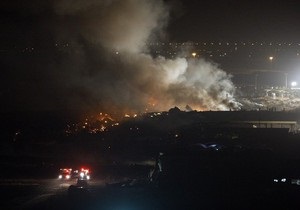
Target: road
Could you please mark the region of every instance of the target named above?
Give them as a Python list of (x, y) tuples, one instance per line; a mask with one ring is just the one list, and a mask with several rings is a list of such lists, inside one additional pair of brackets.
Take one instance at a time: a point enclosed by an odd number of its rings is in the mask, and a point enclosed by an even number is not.
[(181, 192), (171, 191), (167, 193), (146, 189), (138, 185), (135, 187), (123, 187), (111, 185), (107, 186), (105, 184), (108, 180), (99, 179), (91, 180), (87, 191), (81, 191), (73, 196), (68, 193), (68, 188), (72, 185), (76, 184), (76, 180), (64, 181), (53, 179), (4, 179), (0, 180), (1, 203), (0, 204), (1, 209), (29, 209), (31, 210), (40, 209), (102, 209), (106, 210), (131, 209), (150, 210), (155, 209), (159, 210), (170, 209), (199, 209), (200, 206), (204, 209), (266, 209), (273, 207), (272, 209), (299, 209), (300, 203), (298, 200), (299, 192), (299, 188), (292, 188), (291, 187), (262, 189), (256, 190), (253, 188), (249, 192), (250, 186), (242, 186), (237, 189), (230, 188), (224, 191), (220, 189), (211, 191), (211, 185), (193, 192), (193, 194), (182, 191)]
[[(119, 170), (114, 169), (105, 175), (92, 177), (87, 188), (80, 189), (74, 193), (69, 193), (68, 190), (71, 185), (76, 185), (76, 179), (66, 180), (59, 180), (55, 178), (27, 179), (18, 178), (14, 179), (0, 179), (0, 209), (28, 209), (32, 210), (39, 209), (101, 209), (105, 210), (132, 209), (146, 210), (183, 209), (225, 209), (269, 209), (269, 207), (274, 207), (271, 209), (299, 209), (300, 205), (299, 197), (300, 195), (300, 190), (298, 185), (270, 185), (263, 184), (257, 180), (252, 180), (253, 176), (245, 177), (245, 181), (238, 176), (229, 177), (226, 179), (223, 175), (219, 176), (216, 172), (208, 175), (204, 173), (192, 181), (180, 179), (170, 179), (171, 185), (164, 185), (169, 183), (168, 180), (162, 180), (160, 188), (152, 184), (148, 184), (137, 182), (134, 185), (112, 184), (121, 182), (129, 178), (128, 173), (116, 177), (111, 174), (119, 174)], [(187, 185), (180, 185), (180, 180)]]
[[(155, 198), (146, 190), (142, 187), (126, 188), (122, 188), (119, 184), (113, 185), (112, 183), (117, 183), (123, 180), (112, 179), (112, 180), (96, 178), (90, 180), (87, 191), (82, 191), (71, 196), (67, 189), (72, 185), (76, 185), (76, 179), (68, 181), (55, 179), (0, 179), (1, 201), (0, 205), (2, 209), (70, 209), (123, 209), (128, 207), (130, 209), (157, 209), (157, 202), (152, 202)], [(107, 184), (112, 184), (108, 186)]]
[[(50, 199), (58, 199), (67, 195), (67, 190), (70, 185), (76, 185), (76, 179), (67, 180), (49, 179), (2, 179), (0, 182), (1, 202), (0, 203), (2, 207), (5, 207), (5, 209), (29, 209), (46, 201)], [(96, 188), (100, 188), (105, 185), (105, 181), (100, 179), (94, 179), (89, 182), (90, 189)]]

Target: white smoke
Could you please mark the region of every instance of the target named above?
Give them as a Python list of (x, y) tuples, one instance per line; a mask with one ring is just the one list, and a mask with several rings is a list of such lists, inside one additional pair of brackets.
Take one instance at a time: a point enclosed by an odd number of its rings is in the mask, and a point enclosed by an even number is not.
[[(159, 58), (162, 68), (167, 74), (161, 79), (166, 83), (166, 88), (164, 94), (165, 98), (168, 98), (169, 104), (174, 106), (185, 107), (187, 104), (199, 110), (218, 110), (239, 109), (240, 104), (233, 99), (234, 88), (229, 76), (224, 71), (220, 70), (217, 66), (202, 59), (198, 59), (190, 58), (192, 59), (179, 58), (172, 60), (168, 60)], [(168, 104), (166, 101), (164, 104)]]
[(168, 8), (161, 0), (60, 0), (55, 3), (56, 12), (62, 19), (67, 20), (66, 25), (76, 24), (76, 33), (71, 34), (68, 29), (72, 27), (65, 27), (67, 36), (77, 35), (83, 37), (85, 41), (97, 47), (91, 57), (90, 50), (86, 50), (82, 47), (78, 48), (83, 55), (80, 62), (78, 57), (73, 61), (81, 64), (73, 75), (71, 86), (80, 83), (80, 88), (84, 89), (86, 94), (95, 101), (97, 106), (104, 109), (116, 108), (125, 110), (142, 111), (146, 108), (153, 110), (167, 110), (172, 106), (184, 107), (188, 104), (195, 109), (204, 110), (220, 110), (239, 109), (240, 104), (236, 102), (233, 96), (234, 92), (234, 87), (230, 79), (230, 75), (218, 68), (218, 66), (202, 59), (190, 58), (183, 58), (169, 59), (162, 57), (153, 58), (146, 47), (146, 42), (162, 34), (168, 19)]

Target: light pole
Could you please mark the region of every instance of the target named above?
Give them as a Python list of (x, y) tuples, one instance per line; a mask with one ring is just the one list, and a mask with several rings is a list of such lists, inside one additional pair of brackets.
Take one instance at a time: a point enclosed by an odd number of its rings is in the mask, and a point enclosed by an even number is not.
[(270, 55), (269, 60), (271, 64), (271, 69), (273, 69), (273, 61), (274, 57), (272, 55), (271, 57)]
[(257, 91), (258, 87), (258, 74), (255, 74), (255, 91)]
[(287, 90), (288, 86), (288, 74), (287, 73), (283, 74), (285, 75), (285, 87)]

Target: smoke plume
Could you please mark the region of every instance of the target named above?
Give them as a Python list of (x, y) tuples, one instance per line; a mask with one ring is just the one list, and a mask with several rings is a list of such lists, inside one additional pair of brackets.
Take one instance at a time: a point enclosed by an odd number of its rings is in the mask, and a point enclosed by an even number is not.
[(187, 105), (198, 110), (220, 110), (239, 109), (239, 105), (233, 97), (234, 88), (229, 76), (215, 64), (208, 62), (203, 59), (179, 57), (172, 59), (151, 56), (147, 47), (146, 43), (164, 37), (164, 29), (168, 21), (169, 9), (162, 0), (58, 0), (51, 3), (54, 10), (55, 21), (50, 22), (57, 40), (61, 43), (68, 43), (68, 48), (58, 56), (41, 61), (41, 65), (35, 66), (38, 76), (43, 79), (37, 84), (30, 87), (36, 91), (35, 97), (42, 95), (40, 102), (36, 102), (35, 107), (45, 106), (49, 109), (67, 109), (96, 112), (105, 111), (112, 113), (155, 111), (167, 110), (172, 107), (177, 106), (184, 109)]
[[(113, 106), (119, 109), (125, 109), (137, 111), (152, 110), (166, 110), (173, 106), (184, 107), (188, 104), (195, 109), (206, 110), (220, 110), (237, 109), (239, 105), (233, 98), (234, 89), (229, 76), (215, 65), (202, 59), (188, 59), (184, 58), (168, 59), (162, 57), (154, 58), (149, 55), (145, 43), (153, 38), (163, 30), (168, 18), (168, 8), (159, 0), (155, 1), (137, 0), (112, 0), (100, 1), (92, 0), (88, 1), (75, 0), (71, 1), (58, 1), (55, 7), (58, 14), (68, 16), (75, 20), (81, 36), (89, 42), (93, 43), (99, 47), (96, 51), (95, 60), (99, 55), (100, 62), (95, 64), (92, 71), (86, 78), (80, 78), (82, 84), (98, 103), (105, 108)], [(82, 52), (87, 56), (86, 52)]]

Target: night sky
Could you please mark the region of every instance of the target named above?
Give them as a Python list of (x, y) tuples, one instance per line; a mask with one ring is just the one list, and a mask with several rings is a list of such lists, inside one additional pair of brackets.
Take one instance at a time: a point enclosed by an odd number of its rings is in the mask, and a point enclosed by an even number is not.
[(170, 36), (174, 39), (184, 41), (189, 40), (193, 41), (202, 40), (216, 40), (245, 41), (249, 40), (268, 41), (299, 41), (300, 27), (299, 23), (300, 17), (300, 1), (257, 1), (251, 0), (243, 1), (230, 1), (226, 0), (204, 1), (190, 0), (175, 4), (178, 9), (172, 13), (173, 17), (169, 30)]
[[(212, 64), (201, 61), (195, 64), (183, 59), (171, 60), (150, 58), (143, 46), (145, 42), (154, 40), (179, 42), (196, 41), (273, 41), (298, 42), (300, 35), (300, 2), (294, 1), (232, 1), (164, 0), (143, 1), (131, 0), (92, 0), (88, 1), (78, 0), (32, 0), (22, 1), (0, 1), (0, 23), (1, 81), (0, 92), (2, 112), (21, 111), (78, 110), (82, 112), (121, 110), (120, 112), (131, 111), (146, 111), (151, 105), (156, 109), (166, 109), (175, 105), (192, 104), (199, 104), (200, 108), (221, 110), (230, 108), (234, 102), (224, 100), (224, 96), (232, 93), (232, 86), (227, 75)], [(195, 67), (205, 70), (203, 75), (196, 74)], [(217, 77), (211, 77), (213, 71), (218, 72)], [(205, 79), (200, 82), (194, 78)], [(213, 86), (217, 80), (219, 85)]]
[[(178, 41), (233, 40), (282, 41), (298, 41), (300, 34), (300, 1), (285, 1), (281, 0), (257, 1), (252, 0), (242, 1), (217, 0), (211, 1), (189, 0), (190, 1), (172, 0), (165, 1), (169, 5), (171, 13), (169, 23), (167, 27), (167, 39)], [(61, 17), (58, 17), (54, 10), (53, 5), (58, 1), (50, 0), (41, 1), (35, 0), (23, 1), (1, 1), (1, 23), (2, 29), (1, 38), (2, 44), (12, 43), (38, 43), (45, 45), (44, 40), (46, 39), (50, 41), (55, 39), (54, 35), (59, 28), (57, 26), (63, 27)], [(76, 25), (73, 25), (73, 30), (76, 30)]]

